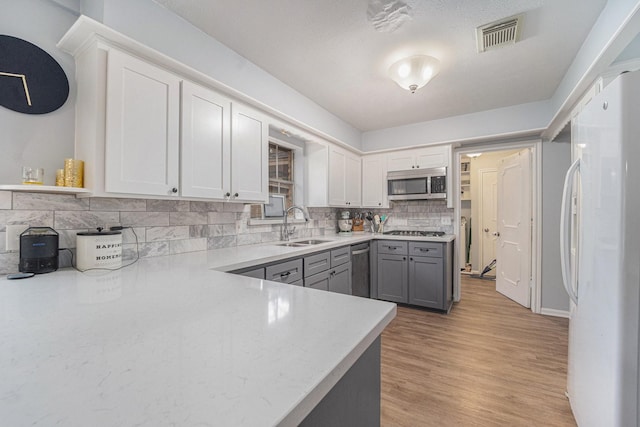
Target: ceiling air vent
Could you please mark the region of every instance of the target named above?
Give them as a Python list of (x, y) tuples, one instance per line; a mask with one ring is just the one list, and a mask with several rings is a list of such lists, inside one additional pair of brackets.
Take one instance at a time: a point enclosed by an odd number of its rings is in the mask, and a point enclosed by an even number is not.
[(523, 14), (520, 14), (481, 26), (476, 29), (476, 33), (478, 52), (482, 52), (518, 42), (519, 41), (523, 18)]

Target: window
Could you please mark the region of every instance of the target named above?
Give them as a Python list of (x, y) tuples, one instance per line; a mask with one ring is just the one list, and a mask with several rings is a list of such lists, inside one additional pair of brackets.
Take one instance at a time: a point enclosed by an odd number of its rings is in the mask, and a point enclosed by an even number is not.
[(294, 205), (294, 190), (295, 186), (294, 181), (294, 150), (283, 147), (274, 143), (269, 143), (269, 194), (274, 195), (281, 195), (285, 197), (285, 209)]

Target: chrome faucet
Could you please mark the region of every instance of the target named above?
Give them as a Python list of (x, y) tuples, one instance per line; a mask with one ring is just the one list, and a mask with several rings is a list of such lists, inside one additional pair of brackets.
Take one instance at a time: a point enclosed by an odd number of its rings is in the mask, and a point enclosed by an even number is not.
[(281, 231), (281, 241), (288, 241), (290, 237), (295, 231), (295, 227), (291, 230), (288, 229), (288, 215), (292, 210), (296, 209), (300, 210), (303, 214), (305, 221), (308, 222), (309, 218), (307, 211), (302, 207), (295, 205), (290, 207), (285, 211), (283, 225)]

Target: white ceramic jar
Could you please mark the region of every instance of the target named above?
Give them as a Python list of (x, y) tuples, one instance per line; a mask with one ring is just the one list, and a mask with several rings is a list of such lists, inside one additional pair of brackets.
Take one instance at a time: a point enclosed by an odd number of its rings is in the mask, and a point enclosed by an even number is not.
[(122, 266), (122, 233), (117, 231), (83, 232), (77, 233), (76, 244), (76, 253), (77, 257), (76, 264), (76, 268), (82, 271), (90, 269), (116, 269)]

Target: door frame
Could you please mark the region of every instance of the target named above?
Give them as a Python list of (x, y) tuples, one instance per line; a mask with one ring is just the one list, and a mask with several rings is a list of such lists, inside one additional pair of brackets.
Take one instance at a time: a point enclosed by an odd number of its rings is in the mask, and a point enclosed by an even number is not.
[[(470, 153), (484, 153), (511, 150), (520, 150), (528, 148), (532, 150), (531, 205), (532, 209), (531, 252), (531, 311), (535, 313), (541, 313), (541, 242), (542, 238), (541, 221), (542, 215), (541, 211), (542, 205), (541, 201), (542, 175), (542, 139), (536, 139), (501, 143), (490, 143), (456, 147), (453, 152), (453, 163), (452, 168), (454, 187), (458, 191), (453, 191), (454, 218), (460, 218), (461, 207), (460, 164), (463, 155)], [(454, 282), (453, 297), (455, 302), (460, 301), (461, 297), (460, 281), (461, 275), (458, 255), (460, 238), (460, 220), (455, 220), (454, 225), (455, 242), (454, 273)]]

